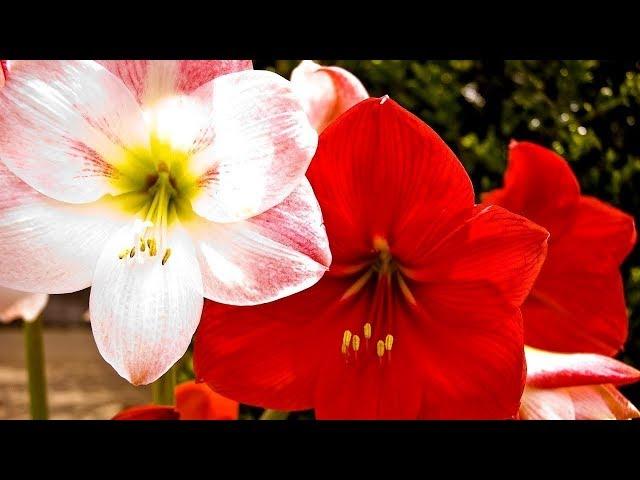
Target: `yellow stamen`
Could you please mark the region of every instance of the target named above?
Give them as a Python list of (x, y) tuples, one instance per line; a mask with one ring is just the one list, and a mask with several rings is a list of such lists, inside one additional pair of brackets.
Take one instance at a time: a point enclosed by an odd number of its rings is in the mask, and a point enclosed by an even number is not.
[(141, 238), (139, 248), (141, 252), (144, 252), (146, 248), (146, 247), (144, 239)]
[(349, 346), (352, 336), (352, 332), (349, 330), (345, 330), (343, 336), (343, 345)]
[(360, 337), (357, 335), (353, 335), (352, 340), (352, 347), (355, 352), (356, 352), (359, 350), (360, 346)]
[(171, 249), (169, 248), (167, 248), (162, 259), (162, 265), (165, 265), (169, 258), (171, 254)]
[(118, 256), (119, 259), (121, 260), (127, 256), (128, 256), (130, 252), (129, 249), (124, 249), (126, 250), (121, 251), (119, 255)]
[(389, 351), (391, 351), (393, 344), (394, 339), (393, 335), (389, 334), (388, 334), (385, 339), (384, 345), (386, 350)]
[(150, 256), (156, 256), (157, 252), (157, 245), (155, 239), (151, 238), (150, 237), (147, 241), (147, 245), (149, 248), (149, 252)]
[(363, 327), (364, 332), (364, 336), (367, 340), (371, 338), (372, 334), (372, 328), (371, 323), (368, 322), (364, 324), (364, 329)]
[(381, 340), (379, 340), (376, 345), (376, 349), (378, 357), (381, 358), (383, 357), (385, 350), (385, 343)]
[(129, 255), (130, 258), (133, 258), (134, 257), (136, 252), (136, 248), (134, 247), (133, 247), (130, 252)]

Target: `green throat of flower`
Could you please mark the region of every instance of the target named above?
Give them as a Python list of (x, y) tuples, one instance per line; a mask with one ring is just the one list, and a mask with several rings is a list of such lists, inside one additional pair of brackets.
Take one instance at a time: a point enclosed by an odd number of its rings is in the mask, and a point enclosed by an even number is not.
[(127, 152), (126, 157), (116, 164), (113, 183), (117, 190), (125, 192), (115, 196), (114, 200), (120, 209), (135, 216), (136, 221), (132, 241), (118, 253), (118, 259), (125, 261), (136, 258), (138, 262), (146, 257), (157, 257), (164, 266), (171, 256), (171, 249), (168, 242), (168, 232), (171, 226), (178, 221), (183, 223), (190, 220), (194, 215), (190, 201), (197, 189), (197, 178), (189, 169), (189, 153), (173, 149), (170, 145), (154, 140), (151, 144), (151, 148)]

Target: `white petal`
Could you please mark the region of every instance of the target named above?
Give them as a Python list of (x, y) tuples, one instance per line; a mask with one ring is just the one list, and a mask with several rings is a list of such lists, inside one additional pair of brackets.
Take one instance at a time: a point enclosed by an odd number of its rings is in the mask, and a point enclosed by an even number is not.
[(111, 234), (117, 230), (124, 220), (103, 201), (85, 205), (71, 205), (53, 200), (37, 192), (19, 179), (0, 163), (0, 257), (2, 261), (0, 269), (0, 285), (25, 291), (40, 293), (65, 293), (80, 290), (89, 286), (93, 277), (94, 269), (103, 246)]
[(109, 179), (119, 174), (113, 163), (122, 160), (126, 147), (144, 145), (148, 142), (141, 110), (133, 96), (119, 79), (94, 61), (16, 61), (11, 63), (11, 74), (0, 94), (0, 159), (16, 175), (43, 194), (58, 200), (73, 203), (91, 202), (115, 190)]
[(22, 292), (6, 288), (0, 287), (0, 322), (9, 322), (19, 319), (23, 319), (26, 321), (32, 321), (36, 319), (44, 309), (48, 301), (48, 294), (37, 294)]
[(169, 236), (169, 245), (172, 252), (166, 264), (162, 265), (162, 251), (155, 257), (139, 252), (133, 258), (117, 259), (121, 250), (131, 244), (132, 226), (127, 226), (119, 231), (106, 245), (99, 259), (90, 296), (90, 313), (92, 329), (99, 351), (121, 376), (136, 385), (151, 383), (167, 371), (185, 352), (198, 325), (203, 305), (202, 288), (202, 279), (191, 241), (179, 226), (174, 227)]
[(232, 224), (217, 224), (203, 221), (189, 227), (196, 246), (205, 289), (205, 297), (218, 302), (237, 305), (249, 305), (269, 302), (298, 292), (315, 284), (326, 271), (331, 261), (331, 256), (319, 206), (307, 179), (281, 204), (252, 219)]
[(210, 112), (206, 123), (194, 143), (195, 156), (192, 160), (196, 171), (201, 174), (199, 181), (200, 191), (192, 201), (193, 209), (200, 215), (215, 222), (232, 222), (249, 218), (265, 211), (283, 201), (300, 182), (309, 164), (317, 146), (317, 134), (309, 122), (288, 81), (273, 73), (265, 71), (246, 71), (222, 76), (204, 85), (191, 95), (200, 101)]

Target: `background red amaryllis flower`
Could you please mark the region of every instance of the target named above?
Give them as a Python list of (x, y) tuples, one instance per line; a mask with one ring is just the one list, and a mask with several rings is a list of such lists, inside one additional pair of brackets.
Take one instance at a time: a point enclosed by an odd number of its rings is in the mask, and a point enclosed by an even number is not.
[(386, 97), (365, 100), (348, 111), (324, 131), (308, 175), (322, 208), (334, 261), (329, 271), (315, 287), (282, 300), (255, 307), (232, 308), (208, 301), (194, 346), (196, 377), (208, 382), (218, 392), (242, 402), (282, 410), (315, 408), (317, 418), (507, 418), (516, 415), (524, 383), (523, 334), (519, 307), (529, 291), (544, 260), (548, 232), (528, 220), (498, 207), (479, 208), (474, 205), (474, 192), (469, 178), (455, 155), (427, 125)]
[(175, 387), (176, 407), (157, 405), (146, 405), (131, 407), (120, 412), (112, 418), (116, 420), (237, 420), (239, 413), (239, 403), (229, 399), (217, 393), (204, 384), (187, 381)]
[(484, 204), (500, 205), (511, 211), (523, 215), (550, 231), (549, 251), (546, 261), (536, 282), (522, 309), (525, 326), (525, 343), (537, 348), (563, 352), (592, 352), (611, 356), (621, 349), (627, 337), (628, 325), (623, 286), (618, 268), (635, 243), (636, 235), (633, 217), (593, 197), (581, 195), (578, 182), (566, 161), (552, 151), (529, 142), (512, 142), (509, 149), (508, 167), (505, 174), (504, 187), (486, 194), (483, 199)]

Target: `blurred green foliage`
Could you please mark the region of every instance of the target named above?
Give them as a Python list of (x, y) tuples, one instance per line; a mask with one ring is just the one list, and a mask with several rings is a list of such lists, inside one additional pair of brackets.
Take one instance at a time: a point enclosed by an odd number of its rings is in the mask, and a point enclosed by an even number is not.
[[(322, 60), (321, 64), (342, 66), (360, 78), (372, 96), (388, 95), (429, 124), (456, 153), (468, 170), (478, 194), (501, 185), (506, 161), (506, 150), (510, 139), (530, 140), (551, 148), (566, 158), (577, 175), (584, 193), (596, 196), (638, 217), (640, 207), (640, 61), (491, 61), (469, 60), (431, 61), (383, 60), (358, 61)], [(630, 319), (630, 335), (622, 359), (640, 368), (640, 249), (636, 247), (623, 266)], [(298, 61), (254, 62), (255, 68), (269, 68), (288, 78)], [(640, 384), (626, 388), (626, 392), (636, 404), (640, 404)]]

